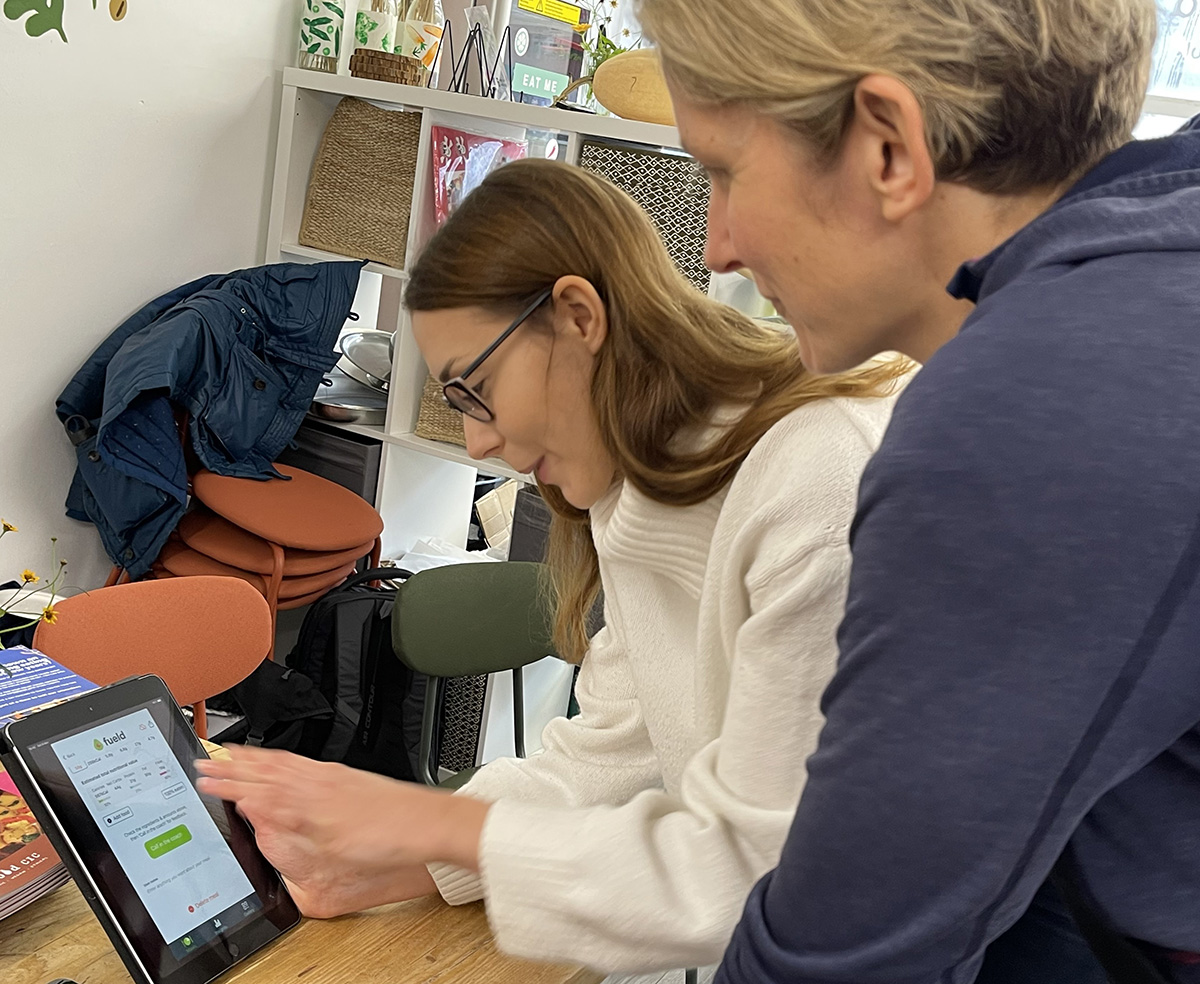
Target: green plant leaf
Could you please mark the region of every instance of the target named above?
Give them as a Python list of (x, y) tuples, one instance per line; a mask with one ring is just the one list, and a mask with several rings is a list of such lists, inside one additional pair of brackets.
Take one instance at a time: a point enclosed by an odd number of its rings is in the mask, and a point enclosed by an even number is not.
[(315, 26), (323, 25), (332, 23), (332, 18), (325, 16), (321, 17), (315, 18), (310, 21), (310, 25)]
[(336, 51), (340, 51), (341, 47), (341, 29), (340, 27), (335, 30), (334, 40), (333, 44)]
[(330, 2), (330, 0), (324, 0), (324, 7), (337, 13), (340, 18), (344, 19), (345, 15), (342, 7), (336, 3)]
[(315, 42), (308, 47), (307, 50), (308, 53), (317, 54), (320, 48), (320, 42)]
[(25, 23), (26, 33), (32, 37), (39, 37), (50, 31), (57, 31), (63, 41), (68, 42), (63, 26), (63, 17), (65, 0), (4, 0), (3, 13), (7, 19), (15, 21), (27, 14), (33, 14)]
[(329, 36), (325, 31), (318, 27), (312, 27), (311, 32), (313, 35), (327, 41), (331, 40)]

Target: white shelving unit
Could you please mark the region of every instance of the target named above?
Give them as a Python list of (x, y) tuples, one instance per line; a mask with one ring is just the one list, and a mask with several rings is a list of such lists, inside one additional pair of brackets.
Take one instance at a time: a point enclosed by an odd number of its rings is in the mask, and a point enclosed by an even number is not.
[[(279, 249), (281, 256), (291, 258), (295, 260), (311, 260), (315, 262), (326, 262), (343, 260), (347, 257), (335, 253), (289, 242), (280, 244)], [(404, 270), (374, 262), (368, 262), (364, 267), (364, 271), (380, 275), (384, 277), (395, 278), (403, 282), (407, 280), (409, 274)]]
[(596, 137), (658, 149), (679, 150), (678, 132), (672, 127), (502, 101), (432, 89), (287, 68), (284, 73), (265, 262), (320, 262), (349, 258), (299, 244), (299, 234), (309, 176), (323, 132), (339, 100), (350, 95), (389, 108), (422, 113), (422, 124), (404, 270), (372, 262), (363, 270), (381, 277), (376, 327), (397, 333), (386, 422), (382, 426), (336, 425), (350, 431), (385, 443), (377, 503), (385, 519), (384, 556), (406, 551), (421, 536), (435, 535), (464, 544), (477, 472), (529, 481), (498, 460), (475, 461), (460, 447), (419, 438), (414, 433), (426, 372), (401, 301), (410, 266), (435, 228), (432, 192), (430, 129), (437, 124), (500, 137), (523, 139), (528, 129), (566, 136), (566, 161), (576, 163), (581, 137)]
[(1170, 116), (1185, 120), (1190, 118), (1200, 113), (1200, 99), (1192, 99), (1184, 97), (1151, 93), (1147, 97), (1143, 106), (1143, 113), (1157, 115)]

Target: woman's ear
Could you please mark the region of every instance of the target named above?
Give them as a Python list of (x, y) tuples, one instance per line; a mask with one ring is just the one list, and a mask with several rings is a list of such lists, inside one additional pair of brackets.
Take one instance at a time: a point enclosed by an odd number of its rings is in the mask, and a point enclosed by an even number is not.
[(594, 286), (585, 278), (573, 275), (560, 277), (554, 286), (552, 295), (554, 327), (556, 334), (568, 336), (581, 342), (592, 355), (596, 355), (604, 343), (607, 333), (607, 314), (605, 305)]
[(923, 112), (911, 90), (897, 79), (882, 75), (867, 75), (857, 83), (854, 95), (854, 112), (844, 146), (853, 147), (885, 221), (899, 222), (923, 206), (934, 192), (935, 168), (926, 140)]

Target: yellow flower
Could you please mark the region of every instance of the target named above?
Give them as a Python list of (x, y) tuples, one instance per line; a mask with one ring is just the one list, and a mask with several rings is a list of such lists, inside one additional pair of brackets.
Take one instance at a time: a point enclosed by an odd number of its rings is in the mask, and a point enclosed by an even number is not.
[(22, 572), (22, 579), (23, 583), (28, 584), (39, 582), (40, 578), (34, 571), (27, 569)]
[(18, 527), (1, 518), (0, 519), (0, 529), (3, 532), (18, 532)]
[(46, 606), (43, 608), (41, 620), (51, 624), (55, 624), (58, 618), (58, 613), (53, 604)]

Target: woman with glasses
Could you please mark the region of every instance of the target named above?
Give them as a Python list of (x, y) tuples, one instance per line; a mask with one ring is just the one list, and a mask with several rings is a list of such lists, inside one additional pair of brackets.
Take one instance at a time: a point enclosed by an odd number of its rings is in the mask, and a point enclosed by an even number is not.
[[(463, 413), (467, 447), (474, 458), (498, 457), (535, 479), (553, 511), (548, 562), (556, 603), (555, 642), (564, 658), (582, 663), (576, 690), (580, 714), (548, 725), (539, 756), (491, 762), (455, 796), (345, 769), (251, 749), (205, 771), (226, 781), (207, 788), (239, 800), (267, 854), (296, 886), (299, 903), (311, 915), (333, 915), (438, 889), (453, 904), (483, 897), (500, 947), (525, 957), (577, 962), (612, 971), (707, 965), (719, 960), (753, 881), (777, 862), (822, 721), (818, 700), (834, 669), (835, 633), (846, 591), (849, 525), (861, 471), (879, 441), (911, 362), (887, 359), (829, 377), (804, 372), (794, 334), (710, 301), (677, 272), (647, 215), (619, 189), (581, 169), (546, 161), (520, 161), (490, 174), (437, 232), (412, 270), (406, 294), (414, 335), (449, 404)], [(587, 616), (602, 589), (606, 626), (588, 639)], [(321, 779), (332, 806), (327, 828), (311, 791)]]

